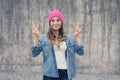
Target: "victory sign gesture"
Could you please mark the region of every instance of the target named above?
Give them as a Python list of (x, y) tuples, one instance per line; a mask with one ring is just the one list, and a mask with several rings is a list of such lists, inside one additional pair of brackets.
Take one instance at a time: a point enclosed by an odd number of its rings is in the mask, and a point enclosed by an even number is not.
[(35, 47), (37, 45), (39, 38), (39, 24), (32, 24), (32, 29), (33, 41), (35, 43), (33, 43)]
[(79, 24), (77, 23), (75, 24), (74, 25), (74, 38), (78, 45), (79, 43), (80, 45), (80, 42), (79, 35), (81, 31), (79, 27)]

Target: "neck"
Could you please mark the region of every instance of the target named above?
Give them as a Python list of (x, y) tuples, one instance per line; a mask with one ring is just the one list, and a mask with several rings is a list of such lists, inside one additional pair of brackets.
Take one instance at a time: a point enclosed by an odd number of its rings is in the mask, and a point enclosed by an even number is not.
[(55, 34), (57, 38), (59, 34), (59, 31), (55, 31)]

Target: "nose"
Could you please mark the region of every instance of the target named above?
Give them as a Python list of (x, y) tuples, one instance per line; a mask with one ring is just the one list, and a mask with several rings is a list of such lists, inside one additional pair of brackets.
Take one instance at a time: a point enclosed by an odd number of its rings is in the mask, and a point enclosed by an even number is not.
[(54, 24), (57, 24), (59, 22), (55, 21)]

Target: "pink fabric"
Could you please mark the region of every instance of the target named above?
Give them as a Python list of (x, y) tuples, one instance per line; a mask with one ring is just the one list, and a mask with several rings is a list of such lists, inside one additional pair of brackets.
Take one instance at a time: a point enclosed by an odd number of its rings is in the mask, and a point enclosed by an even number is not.
[(50, 20), (54, 17), (59, 17), (61, 19), (62, 23), (64, 22), (64, 18), (61, 12), (57, 10), (52, 10), (54, 11), (51, 11), (48, 17), (48, 21), (50, 24)]

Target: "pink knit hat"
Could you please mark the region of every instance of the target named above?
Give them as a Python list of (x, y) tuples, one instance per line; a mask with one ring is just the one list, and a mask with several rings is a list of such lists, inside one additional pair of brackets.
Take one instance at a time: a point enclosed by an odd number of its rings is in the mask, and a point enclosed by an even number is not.
[(50, 20), (54, 17), (59, 17), (61, 19), (62, 23), (64, 22), (64, 18), (61, 12), (57, 10), (52, 10), (49, 15), (48, 17), (48, 21), (50, 24)]

